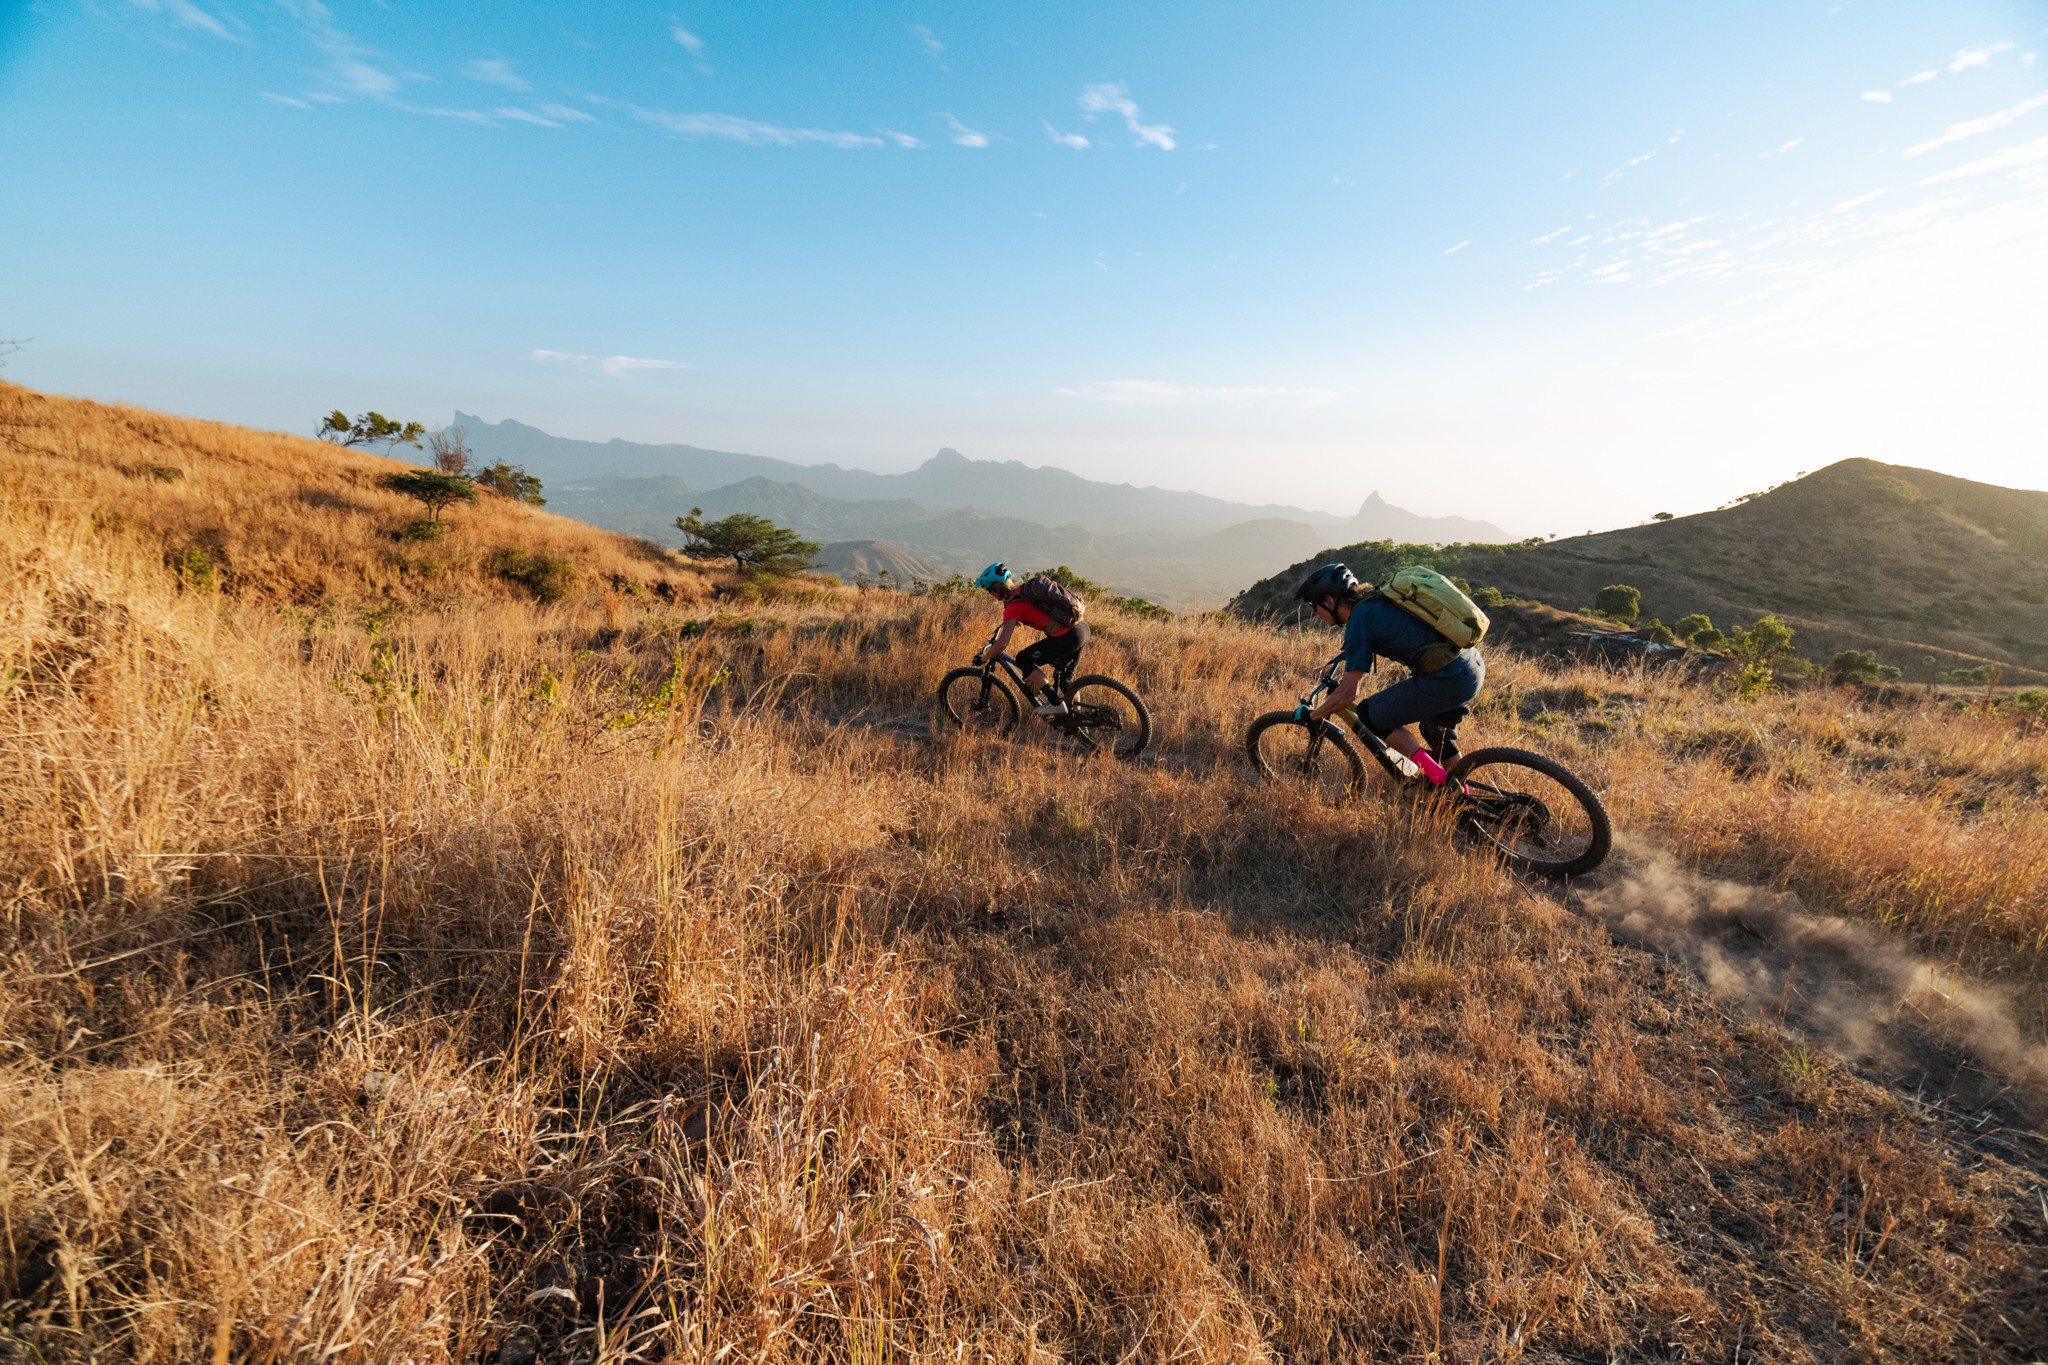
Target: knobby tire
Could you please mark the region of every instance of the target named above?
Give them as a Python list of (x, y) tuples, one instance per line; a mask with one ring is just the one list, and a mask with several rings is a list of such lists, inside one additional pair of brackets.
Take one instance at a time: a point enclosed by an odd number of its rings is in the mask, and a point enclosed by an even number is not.
[(979, 668), (964, 667), (948, 672), (939, 686), (937, 696), (940, 717), (953, 729), (991, 734), (998, 738), (1007, 737), (1015, 730), (1023, 712), (1015, 694), (1005, 681)]
[[(1585, 782), (1554, 760), (1525, 750), (1496, 746), (1461, 756), (1450, 770), (1450, 777), (1469, 785), (1459, 818), (1467, 833), (1489, 844), (1510, 865), (1546, 876), (1580, 876), (1595, 870), (1607, 858), (1612, 842), (1611, 822), (1602, 802)], [(1516, 768), (1537, 774), (1567, 795), (1576, 813), (1548, 811), (1549, 802), (1515, 789), (1512, 775)], [(1568, 824), (1572, 825), (1571, 846), (1551, 848), (1555, 835)], [(1529, 811), (1527, 824), (1518, 823), (1516, 811)]]
[(1292, 711), (1275, 711), (1259, 717), (1248, 728), (1245, 743), (1247, 756), (1262, 782), (1291, 786), (1337, 805), (1354, 801), (1366, 788), (1366, 766), (1355, 744), (1342, 728), (1325, 721), (1319, 722), (1322, 736), (1311, 753), (1309, 727), (1295, 720)]

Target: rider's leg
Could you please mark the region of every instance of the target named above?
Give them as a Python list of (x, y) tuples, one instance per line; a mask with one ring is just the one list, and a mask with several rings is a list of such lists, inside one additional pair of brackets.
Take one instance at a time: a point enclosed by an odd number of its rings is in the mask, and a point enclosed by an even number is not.
[(1411, 756), (1424, 747), (1422, 742), (1410, 727), (1402, 726), (1384, 734), (1382, 737), (1389, 747), (1406, 756)]
[(1484, 666), (1476, 650), (1468, 649), (1450, 664), (1435, 673), (1411, 677), (1370, 697), (1361, 708), (1367, 725), (1396, 751), (1410, 758), (1425, 747), (1411, 726), (1470, 702), (1483, 684)]

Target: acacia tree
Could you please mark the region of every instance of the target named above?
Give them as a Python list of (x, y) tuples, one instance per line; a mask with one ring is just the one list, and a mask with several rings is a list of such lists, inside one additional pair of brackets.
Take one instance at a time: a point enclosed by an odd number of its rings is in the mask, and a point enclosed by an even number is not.
[(418, 470), (386, 475), (381, 481), (384, 487), (420, 502), (427, 508), (429, 523), (438, 523), (441, 510), (456, 502), (476, 503), (477, 491), (475, 485), (468, 479), (435, 471)]
[(755, 569), (773, 576), (792, 574), (811, 567), (809, 561), (821, 548), (818, 544), (801, 539), (795, 531), (777, 526), (769, 519), (754, 514), (736, 513), (714, 522), (703, 522), (701, 508), (693, 508), (689, 516), (677, 518), (676, 525), (687, 537), (685, 554), (698, 559), (731, 559), (742, 574)]
[(426, 431), (424, 424), (416, 421), (400, 422), (373, 411), (359, 415), (353, 422), (337, 408), (324, 418), (315, 435), (321, 439), (343, 447), (383, 445), (388, 453), (399, 444), (408, 444), (418, 448)]

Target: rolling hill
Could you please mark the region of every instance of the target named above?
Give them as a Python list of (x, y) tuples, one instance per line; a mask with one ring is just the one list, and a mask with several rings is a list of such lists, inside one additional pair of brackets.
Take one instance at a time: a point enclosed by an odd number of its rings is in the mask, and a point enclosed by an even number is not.
[[(1641, 590), (1644, 613), (1668, 622), (1701, 611), (1724, 628), (1773, 612), (1795, 627), (1801, 649), (1817, 659), (1846, 648), (1873, 649), (1913, 679), (1933, 670), (1990, 661), (2035, 676), (2048, 668), (2048, 493), (2004, 488), (1924, 470), (1857, 458), (1844, 460), (1723, 510), (1593, 535), (1522, 546), (1465, 546), (1452, 556), (1458, 572), (1474, 583), (1569, 609), (1587, 606), (1602, 586), (1623, 582)], [(1372, 564), (1380, 547), (1353, 544), (1317, 552), (1239, 594), (1232, 607), (1251, 616), (1282, 614), (1306, 569), (1332, 559)]]

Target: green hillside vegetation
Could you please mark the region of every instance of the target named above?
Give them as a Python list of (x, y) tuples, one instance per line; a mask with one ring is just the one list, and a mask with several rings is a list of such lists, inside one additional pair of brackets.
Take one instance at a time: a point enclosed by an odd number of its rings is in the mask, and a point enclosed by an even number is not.
[(1507, 545), (1417, 546), (1375, 542), (1331, 548), (1256, 584), (1233, 601), (1233, 611), (1256, 618), (1290, 618), (1292, 588), (1314, 564), (1341, 558), (1366, 580), (1402, 563), (1422, 563), (1504, 594), (1569, 610), (1589, 608), (1609, 585), (1625, 584), (1639, 591), (1642, 615), (1668, 624), (1699, 613), (1728, 633), (1774, 614), (1794, 630), (1800, 652), (1822, 665), (1844, 651), (1867, 651), (1910, 681), (1931, 681), (1936, 673), (2003, 665), (2008, 682), (2039, 682), (2048, 676), (2048, 493), (2000, 488), (1923, 470), (1851, 458), (1722, 510), (1594, 535)]

